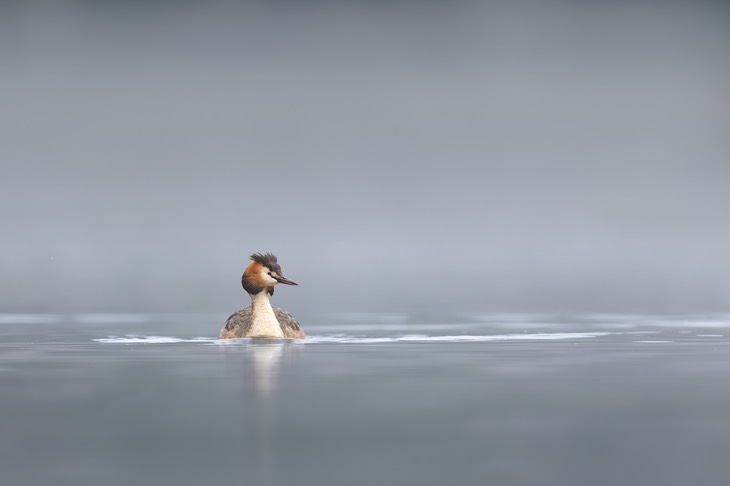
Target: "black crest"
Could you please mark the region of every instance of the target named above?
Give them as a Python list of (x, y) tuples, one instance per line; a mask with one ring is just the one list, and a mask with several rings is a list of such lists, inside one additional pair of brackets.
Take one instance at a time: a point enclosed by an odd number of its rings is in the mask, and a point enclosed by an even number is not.
[(281, 275), (281, 268), (277, 261), (276, 256), (270, 253), (264, 253), (266, 254), (259, 253), (255, 253), (250, 256), (251, 260), (265, 266), (271, 270)]

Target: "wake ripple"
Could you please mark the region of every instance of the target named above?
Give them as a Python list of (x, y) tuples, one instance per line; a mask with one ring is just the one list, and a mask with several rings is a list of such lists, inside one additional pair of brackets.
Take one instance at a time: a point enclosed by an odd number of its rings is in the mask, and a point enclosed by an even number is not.
[[(494, 335), (444, 335), (434, 336), (419, 334), (412, 334), (397, 336), (371, 337), (362, 337), (341, 335), (321, 336), (312, 336), (296, 341), (297, 343), (312, 344), (332, 343), (351, 344), (359, 344), (405, 342), (480, 342), (503, 341), (544, 340), (562, 340), (593, 338), (613, 334), (609, 332), (566, 332), (561, 333), (508, 334)], [(198, 337), (194, 338), (182, 338), (163, 336), (133, 336), (127, 335), (93, 339), (92, 341), (107, 344), (168, 344), (183, 343), (216, 344), (224, 345), (246, 342), (267, 342), (273, 340), (262, 340), (249, 338), (221, 340), (213, 338)], [(274, 341), (291, 341), (283, 339)]]
[(105, 338), (92, 339), (92, 341), (108, 344), (163, 344), (186, 343), (217, 343), (219, 340), (212, 338), (192, 338), (188, 339), (182, 338), (163, 336), (128, 336), (130, 335), (121, 337), (117, 336), (112, 336)]

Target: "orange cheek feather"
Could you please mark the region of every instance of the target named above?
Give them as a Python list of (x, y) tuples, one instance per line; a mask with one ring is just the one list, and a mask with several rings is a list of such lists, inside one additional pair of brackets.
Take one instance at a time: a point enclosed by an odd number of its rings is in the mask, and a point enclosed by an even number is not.
[(253, 277), (259, 274), (262, 266), (259, 263), (255, 262), (251, 262), (246, 269), (244, 273), (246, 275), (250, 277)]

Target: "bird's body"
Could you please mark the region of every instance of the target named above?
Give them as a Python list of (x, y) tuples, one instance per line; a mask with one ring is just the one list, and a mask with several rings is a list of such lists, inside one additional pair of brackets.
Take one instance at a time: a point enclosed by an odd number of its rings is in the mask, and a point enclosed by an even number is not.
[(268, 295), (273, 295), (274, 287), (277, 283), (283, 283), (289, 285), (297, 285), (296, 283), (283, 277), (275, 256), (271, 254), (255, 254), (250, 257), (252, 261), (245, 270), (241, 281), (243, 287), (251, 297), (251, 305), (236, 311), (227, 320), (219, 335), (219, 339), (225, 339), (249, 337), (276, 338), (303, 338), (304, 334), (298, 322), (287, 312), (271, 306)]
[[(219, 339), (224, 339), (245, 337), (250, 335), (253, 322), (252, 315), (252, 306), (250, 305), (236, 311), (228, 318), (224, 327), (220, 333)], [(281, 329), (282, 335), (273, 337), (296, 338), (303, 338), (305, 335), (299, 324), (291, 314), (277, 307), (272, 307), (273, 311)]]

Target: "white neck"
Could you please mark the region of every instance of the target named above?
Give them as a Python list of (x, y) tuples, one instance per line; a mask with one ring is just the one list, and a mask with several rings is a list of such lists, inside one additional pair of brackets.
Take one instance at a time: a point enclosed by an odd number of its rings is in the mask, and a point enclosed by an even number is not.
[(252, 314), (252, 323), (248, 335), (250, 337), (283, 337), (283, 332), (269, 301), (268, 291), (264, 290), (263, 291), (251, 296)]

